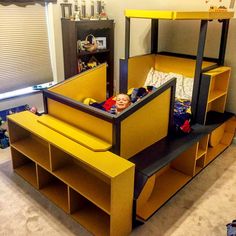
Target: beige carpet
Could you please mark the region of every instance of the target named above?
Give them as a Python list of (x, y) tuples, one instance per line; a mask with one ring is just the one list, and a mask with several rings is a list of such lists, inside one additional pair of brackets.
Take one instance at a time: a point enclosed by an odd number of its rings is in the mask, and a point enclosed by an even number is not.
[[(144, 224), (132, 231), (132, 236), (139, 235), (152, 236), (200, 236), (219, 236), (226, 235), (226, 229), (225, 225), (236, 218), (236, 145), (232, 145), (222, 154), (181, 190)], [(26, 183), (12, 171), (9, 149), (0, 150), (0, 235), (7, 236), (47, 235), (64, 236), (76, 235), (85, 236), (91, 235), (65, 213), (54, 205), (32, 187)]]

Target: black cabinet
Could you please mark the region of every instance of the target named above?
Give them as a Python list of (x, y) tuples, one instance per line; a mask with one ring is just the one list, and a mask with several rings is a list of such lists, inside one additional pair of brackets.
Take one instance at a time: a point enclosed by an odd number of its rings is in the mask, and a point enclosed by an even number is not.
[[(106, 62), (108, 66), (107, 67), (107, 91), (109, 96), (113, 95), (114, 63), (114, 20), (91, 20), (73, 21), (66, 19), (62, 18), (62, 35), (63, 43), (64, 65), (65, 79), (67, 79), (79, 73), (80, 73), (78, 64), (80, 60), (81, 61), (87, 63), (91, 58), (91, 57), (95, 58), (98, 62), (102, 63)], [(88, 34), (92, 34), (96, 38), (105, 38), (106, 45), (105, 49), (98, 49), (91, 52), (82, 50), (78, 50), (78, 40), (83, 41)]]

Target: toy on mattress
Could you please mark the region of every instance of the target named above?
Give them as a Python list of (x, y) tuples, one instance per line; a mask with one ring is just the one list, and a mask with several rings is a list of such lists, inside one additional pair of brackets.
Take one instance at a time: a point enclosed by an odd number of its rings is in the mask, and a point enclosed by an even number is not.
[(100, 103), (94, 99), (92, 98), (85, 98), (83, 102), (85, 104), (108, 112), (111, 114), (117, 115), (123, 111), (128, 107), (138, 101), (144, 97), (148, 94), (156, 90), (157, 89), (153, 86), (145, 86), (147, 87), (134, 88), (130, 89), (127, 94), (122, 94), (122, 93), (115, 96), (113, 96), (109, 98), (105, 101)]
[(152, 86), (156, 88), (160, 87), (163, 84), (169, 80), (173, 78), (176, 78), (176, 90), (175, 94), (174, 115), (174, 121), (175, 127), (177, 132), (189, 133), (191, 130), (190, 124), (191, 118), (191, 100), (193, 88), (193, 78), (184, 77), (183, 75), (170, 72), (171, 73), (166, 73), (155, 70), (151, 68), (147, 76), (144, 86)]

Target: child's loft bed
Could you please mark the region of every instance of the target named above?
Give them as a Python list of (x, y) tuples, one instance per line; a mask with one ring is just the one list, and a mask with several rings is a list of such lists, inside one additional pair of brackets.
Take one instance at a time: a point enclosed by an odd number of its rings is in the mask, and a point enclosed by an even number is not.
[[(120, 92), (126, 92), (129, 88), (137, 86), (135, 81), (142, 80), (144, 85), (149, 69), (152, 67), (159, 71), (166, 72), (172, 72), (185, 75), (183, 76), (194, 78), (194, 84), (191, 102), (192, 117), (192, 121), (204, 124), (206, 121), (206, 111), (210, 109), (209, 107), (203, 112), (199, 101), (200, 97), (200, 93), (207, 93), (207, 91), (203, 91), (204, 87), (200, 88), (202, 84), (202, 77), (206, 75), (203, 73), (224, 65), (225, 52), (227, 41), (227, 36), (230, 18), (235, 14), (227, 11), (223, 12), (186, 12), (170, 11), (126, 10), (125, 13), (126, 18), (125, 33), (125, 58), (120, 60)], [(168, 52), (158, 52), (158, 25), (160, 20), (198, 20), (201, 22), (200, 27), (197, 51), (196, 55), (184, 55)], [(151, 20), (151, 54), (138, 56), (134, 57), (130, 57), (130, 24), (132, 18), (142, 18)], [(204, 50), (208, 25), (213, 20), (219, 20), (218, 22), (222, 25), (221, 40), (219, 49), (218, 58), (204, 58)], [(230, 68), (228, 68), (228, 78), (230, 75)], [(201, 114), (197, 111), (201, 109)], [(224, 103), (227, 102), (225, 98)]]
[[(77, 221), (95, 235), (129, 235), (133, 227), (138, 220), (145, 221), (162, 205), (197, 174), (226, 148), (230, 145), (235, 132), (236, 122), (232, 113), (221, 113), (215, 123), (206, 126), (206, 111), (224, 112), (225, 102), (230, 72), (230, 68), (222, 66), (224, 55), (219, 56), (221, 60), (205, 61), (202, 57), (202, 36), (196, 61), (192, 58), (184, 58), (157, 54), (156, 37), (158, 17), (171, 19), (181, 16), (200, 19), (204, 30), (210, 15), (212, 19), (223, 19), (223, 32), (227, 31), (228, 23), (231, 13), (186, 13), (126, 10), (126, 59), (121, 61), (121, 72), (120, 91), (126, 93), (129, 88), (142, 87), (145, 81), (146, 76), (151, 67), (165, 72), (184, 73), (188, 77), (194, 78), (194, 95), (197, 87), (196, 106), (197, 110), (204, 109), (204, 114), (200, 118), (195, 115), (195, 120), (202, 119), (201, 124), (194, 123), (191, 134), (180, 136), (172, 135), (174, 102), (176, 83), (175, 77), (169, 80), (118, 115), (113, 115), (83, 103), (85, 98), (92, 98), (98, 101), (106, 101), (106, 64), (102, 64), (97, 67), (73, 77), (44, 91), (45, 113), (41, 116), (37, 116), (29, 112), (21, 112), (8, 117), (13, 167), (16, 172)], [(129, 25), (131, 17), (148, 17), (152, 19), (152, 55), (147, 55), (129, 58)], [(224, 36), (221, 43), (221, 49), (225, 49), (226, 41)], [(179, 67), (187, 69), (181, 71)]]

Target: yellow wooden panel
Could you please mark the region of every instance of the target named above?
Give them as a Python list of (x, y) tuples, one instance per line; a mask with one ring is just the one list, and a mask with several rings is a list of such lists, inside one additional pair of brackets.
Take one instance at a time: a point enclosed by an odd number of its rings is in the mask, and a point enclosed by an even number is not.
[(154, 54), (150, 54), (148, 55), (138, 56), (129, 58), (128, 63), (128, 88), (136, 88), (143, 87), (147, 77), (149, 71), (155, 64), (155, 56)]
[(209, 71), (203, 74), (205, 74), (211, 76), (216, 76), (221, 75), (222, 77), (222, 74), (226, 73), (226, 75), (224, 75), (227, 79), (230, 75), (231, 69), (230, 67), (222, 66), (220, 67), (218, 67)]
[(125, 15), (126, 17), (135, 18), (140, 18), (157, 19), (172, 19), (173, 15), (173, 12), (171, 11), (166, 11), (148, 10), (138, 10), (126, 9), (125, 11)]
[(227, 145), (220, 143), (218, 144), (217, 145), (213, 147), (209, 147), (208, 150), (206, 157), (205, 163), (206, 165), (214, 159), (227, 148)]
[(94, 151), (105, 151), (111, 148), (111, 143), (108, 143), (79, 129), (64, 122), (49, 115), (43, 115), (38, 118), (38, 121), (43, 124), (52, 129), (75, 141), (88, 148)]
[(85, 131), (109, 143), (112, 143), (112, 125), (111, 123), (100, 118), (94, 116), (87, 113), (70, 107), (56, 101), (49, 99), (48, 100), (48, 114), (49, 114), (54, 117)]
[(210, 107), (212, 111), (221, 112), (219, 113), (224, 113), (226, 104), (226, 95), (223, 96), (217, 99), (212, 102), (211, 101)]
[(91, 232), (92, 235), (106, 236), (110, 235), (109, 231), (110, 227), (110, 219), (109, 215), (105, 214), (103, 211), (96, 207), (88, 201), (80, 208), (80, 209), (72, 214), (72, 217), (81, 225)]
[(168, 89), (141, 108), (121, 122), (121, 157), (128, 158), (161, 139), (166, 136), (168, 132), (169, 116), (170, 105), (171, 89)]
[(130, 235), (130, 234), (132, 230), (132, 215), (133, 203), (134, 181), (134, 167), (132, 167), (121, 175), (111, 180), (111, 208), (110, 231), (110, 235), (114, 235), (118, 236), (125, 235)]
[[(156, 55), (155, 64), (155, 69), (158, 70), (162, 72), (167, 72), (165, 73), (171, 72), (181, 74), (187, 77), (189, 77), (193, 78), (194, 76), (195, 70), (195, 66), (196, 60), (185, 58), (169, 56), (161, 55)], [(209, 66), (215, 65), (215, 63), (211, 62), (203, 62), (202, 68), (205, 68)]]
[(83, 101), (84, 98), (86, 98), (90, 97), (95, 99), (100, 102), (105, 101), (106, 97), (106, 69), (107, 65), (106, 64), (102, 64), (97, 67), (90, 70), (86, 71), (71, 78), (66, 80), (63, 82), (49, 89), (49, 90), (60, 94), (75, 100), (79, 101)]
[(234, 116), (226, 122), (226, 126), (225, 131), (231, 133), (235, 134), (236, 128), (236, 116)]
[(195, 172), (195, 162), (197, 155), (197, 151), (198, 143), (197, 143), (193, 145), (184, 152), (179, 155), (176, 159), (172, 161), (171, 166), (173, 168), (186, 174), (186, 175), (193, 176)]
[(225, 123), (224, 123), (218, 127), (214, 130), (212, 132), (209, 139), (209, 144), (212, 148), (213, 147), (217, 146), (220, 142), (223, 136), (225, 129)]
[(211, 76), (210, 87), (208, 97), (208, 102), (207, 111), (211, 111), (210, 110), (219, 112), (223, 113), (225, 110), (226, 101), (228, 88), (231, 71), (231, 67), (219, 67), (217, 68), (212, 70), (204, 74)]
[(173, 19), (178, 20), (185, 20), (183, 19), (190, 20), (199, 20), (203, 19), (207, 20), (214, 19), (229, 19), (233, 17), (234, 16), (234, 12), (233, 11), (217, 12), (204, 11), (200, 11), (198, 12), (174, 12), (173, 15)]
[(159, 19), (180, 20), (184, 20), (182, 19), (191, 20), (199, 20), (204, 19), (208, 20), (213, 19), (229, 19), (233, 17), (235, 12), (231, 11), (220, 12), (200, 11), (196, 12), (190, 11), (169, 11), (149, 10), (142, 10), (126, 9), (125, 12), (125, 16), (131, 18), (136, 18), (155, 19)]
[(230, 145), (234, 137), (234, 134), (226, 132), (225, 132), (222, 137), (221, 141), (219, 142), (222, 144), (224, 144), (228, 146)]
[(156, 180), (155, 185), (151, 195), (147, 202), (141, 208), (137, 208), (137, 216), (144, 220), (146, 220), (159, 208), (171, 197), (191, 179), (191, 177), (184, 174), (171, 168), (165, 168), (165, 171), (161, 172), (161, 176), (160, 174)]
[[(49, 128), (41, 124), (37, 120), (39, 117), (28, 111), (24, 111), (8, 116), (8, 119), (13, 122), (37, 136), (62, 150), (66, 150), (66, 153), (79, 160), (96, 171), (110, 178), (113, 178), (122, 173), (128, 169), (134, 166), (134, 164), (108, 151), (102, 152), (95, 152), (71, 140)], [(10, 136), (11, 136), (12, 132), (9, 132)]]
[(144, 187), (137, 200), (137, 207), (138, 209), (143, 207), (144, 203), (145, 205), (151, 195), (154, 187), (155, 185), (156, 176), (155, 174), (151, 176), (147, 181), (144, 186)]
[(225, 123), (224, 133), (220, 142), (221, 143), (229, 146), (231, 143), (235, 135), (236, 127), (236, 118), (235, 116), (233, 117), (227, 121)]

